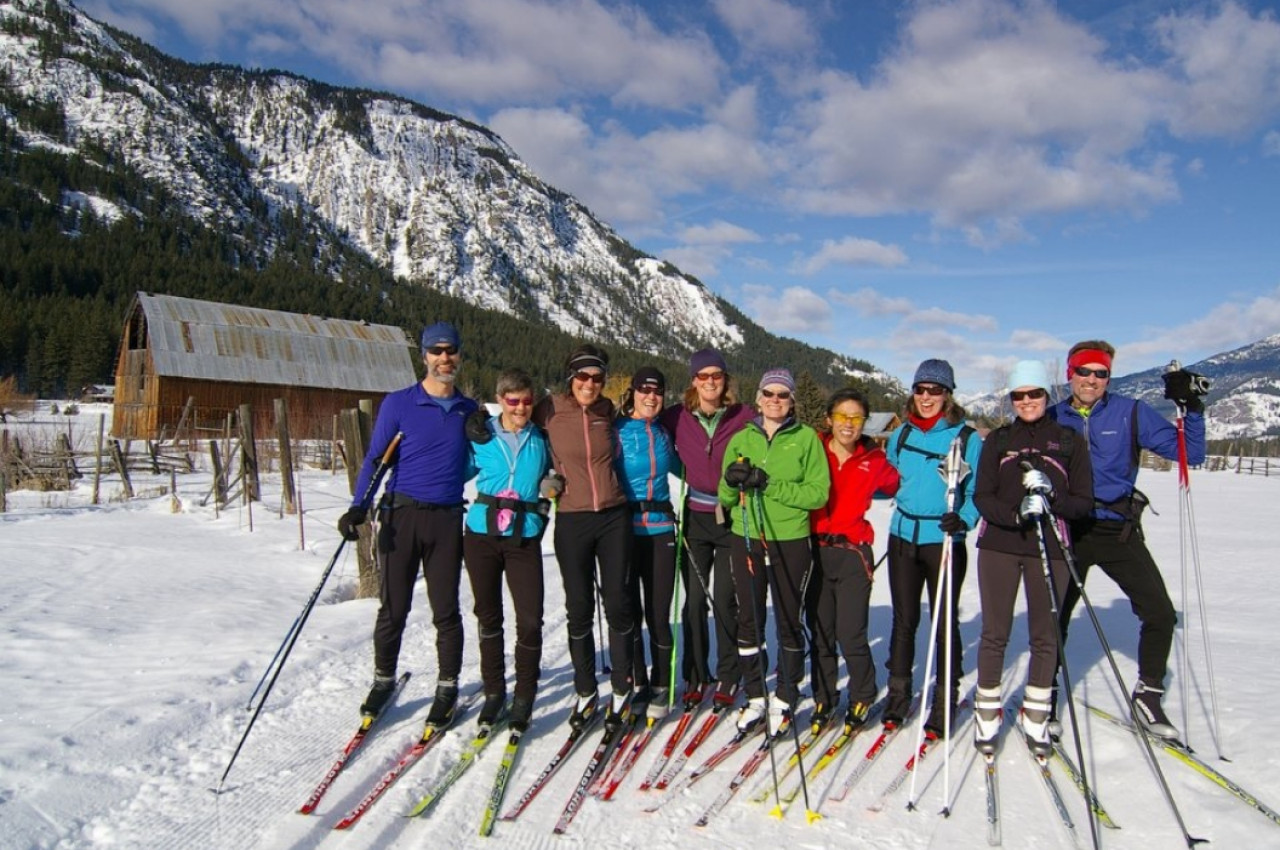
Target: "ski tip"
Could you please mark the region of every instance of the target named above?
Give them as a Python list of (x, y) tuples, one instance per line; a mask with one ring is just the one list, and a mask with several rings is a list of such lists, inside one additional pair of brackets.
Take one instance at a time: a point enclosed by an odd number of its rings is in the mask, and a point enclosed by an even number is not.
[(780, 805), (775, 805), (769, 813), (771, 817), (780, 820), (783, 818), (784, 813)]
[(822, 819), (822, 815), (816, 811), (811, 809), (806, 811), (806, 821), (808, 824), (812, 824)]

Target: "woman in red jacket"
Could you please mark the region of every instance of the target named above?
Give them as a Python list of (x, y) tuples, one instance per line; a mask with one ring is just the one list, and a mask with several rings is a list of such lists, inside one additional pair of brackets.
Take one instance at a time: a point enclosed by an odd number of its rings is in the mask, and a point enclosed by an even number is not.
[(854, 727), (864, 723), (877, 692), (874, 668), (867, 636), (869, 608), (875, 562), (872, 547), (875, 532), (865, 516), (874, 495), (893, 496), (899, 488), (899, 475), (882, 450), (862, 433), (869, 409), (866, 397), (854, 389), (838, 390), (827, 403), (826, 432), (821, 435), (830, 469), (831, 487), (827, 505), (811, 513), (811, 525), (815, 540), (813, 570), (807, 596), (812, 642), (811, 674), (815, 701), (814, 725), (824, 724), (839, 702), (837, 644), (844, 657), (849, 679), (849, 706), (844, 722)]

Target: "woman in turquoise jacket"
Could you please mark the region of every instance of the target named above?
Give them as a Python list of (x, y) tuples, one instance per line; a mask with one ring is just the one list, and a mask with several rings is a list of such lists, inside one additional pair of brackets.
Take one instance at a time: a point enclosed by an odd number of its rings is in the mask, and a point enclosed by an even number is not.
[(647, 670), (644, 635), (640, 627), (634, 630), (635, 709), (647, 704), (647, 716), (655, 720), (666, 716), (670, 705), (671, 657), (673, 642), (670, 614), (676, 578), (676, 543), (674, 511), (667, 477), (679, 467), (670, 437), (657, 419), (664, 407), (665, 376), (655, 367), (643, 367), (636, 372), (623, 399), (616, 425), (619, 453), (617, 461), (619, 479), (631, 509), (633, 534), (628, 582), (636, 622), (647, 626), (652, 668)]
[[(887, 446), (888, 461), (899, 471), (901, 482), (890, 527), (888, 570), (893, 613), (888, 665), (889, 689), (884, 718), (886, 725), (903, 723), (912, 701), (915, 642), (922, 611), (922, 593), (927, 589), (930, 605), (936, 600), (945, 538), (951, 537), (951, 596), (939, 618), (935, 662), (936, 682), (931, 710), (924, 728), (936, 737), (944, 735), (947, 710), (955, 721), (963, 653), (957, 617), (957, 604), (967, 565), (965, 533), (976, 525), (979, 515), (972, 498), (976, 470), (982, 447), (982, 440), (965, 421), (966, 413), (952, 396), (955, 386), (953, 368), (944, 360), (932, 359), (923, 361), (916, 371), (904, 423), (890, 435)], [(951, 444), (959, 439), (968, 469), (958, 488), (954, 505), (947, 505), (947, 483), (942, 473)], [(945, 666), (949, 639), (952, 664), (949, 674)], [(950, 618), (949, 635), (943, 632), (943, 623)]]
[(477, 495), (466, 514), (463, 553), (474, 599), (474, 611), (478, 624), (481, 673), (486, 700), (482, 713), (496, 714), (506, 700), (506, 682), (504, 654), (502, 585), (504, 575), (516, 616), (515, 685), (511, 711), (511, 726), (521, 730), (528, 725), (540, 675), (544, 597), (544, 585), (541, 543), (550, 502), (539, 497), (539, 484), (551, 463), (546, 435), (530, 421), (534, 398), (532, 379), (521, 370), (504, 372), (497, 381), (496, 399), (501, 413), (491, 417), (479, 410), (466, 426), (471, 448), (471, 474), (476, 477)]
[[(761, 413), (730, 439), (725, 454), (725, 468), (718, 495), (721, 503), (732, 516), (732, 565), (739, 605), (738, 646), (748, 699), (738, 718), (739, 729), (750, 729), (767, 714), (769, 734), (774, 735), (785, 729), (798, 699), (805, 658), (805, 638), (801, 618), (802, 601), (812, 561), (809, 521), (810, 512), (826, 504), (831, 478), (823, 445), (813, 429), (794, 420), (795, 383), (789, 371), (777, 368), (763, 374), (756, 398)], [(773, 700), (766, 700), (763, 670), (768, 664), (757, 655), (765, 652), (763, 635), (766, 618), (766, 591), (772, 594), (779, 653), (776, 690)]]

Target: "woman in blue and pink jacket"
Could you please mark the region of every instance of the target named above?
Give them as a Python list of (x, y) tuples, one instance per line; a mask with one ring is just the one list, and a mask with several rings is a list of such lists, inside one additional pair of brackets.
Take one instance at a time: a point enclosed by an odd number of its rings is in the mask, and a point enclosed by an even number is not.
[(640, 628), (634, 629), (634, 653), (635, 707), (645, 702), (649, 718), (665, 717), (671, 702), (670, 684), (673, 637), (669, 615), (675, 588), (677, 550), (675, 517), (667, 478), (679, 465), (671, 439), (658, 420), (663, 407), (665, 378), (657, 368), (643, 367), (636, 372), (623, 399), (616, 425), (618, 448), (618, 477), (631, 508), (633, 534), (628, 582), (636, 624), (643, 622), (647, 628), (652, 667), (646, 670), (645, 642)]

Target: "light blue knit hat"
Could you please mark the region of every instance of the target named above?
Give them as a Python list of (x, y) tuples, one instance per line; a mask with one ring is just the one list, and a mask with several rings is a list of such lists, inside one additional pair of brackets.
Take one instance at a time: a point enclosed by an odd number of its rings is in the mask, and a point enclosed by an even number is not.
[(1047, 368), (1042, 361), (1034, 360), (1022, 360), (1015, 365), (1009, 376), (1007, 389), (1011, 390), (1030, 387), (1034, 388), (1051, 389), (1051, 384)]

